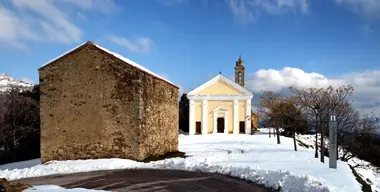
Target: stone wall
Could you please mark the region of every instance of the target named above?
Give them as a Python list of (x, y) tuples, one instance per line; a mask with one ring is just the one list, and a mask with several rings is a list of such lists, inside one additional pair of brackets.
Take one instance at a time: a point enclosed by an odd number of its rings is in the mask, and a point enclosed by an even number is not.
[(136, 83), (137, 75), (137, 69), (120, 61), (100, 50), (90, 43), (85, 45), (39, 70), (41, 95), (41, 158), (42, 162), (53, 160), (100, 158), (113, 157), (139, 159), (139, 127), (137, 117), (137, 109), (138, 97), (136, 91), (140, 85)]
[(142, 101), (141, 125), (140, 130), (141, 130), (140, 137), (140, 158), (143, 159), (152, 156), (157, 156), (165, 154), (165, 153), (178, 151), (178, 138), (179, 130), (178, 126), (179, 116), (179, 105), (178, 101), (179, 95), (179, 89), (163, 81), (151, 76), (146, 75), (141, 78), (143, 86), (141, 91)]
[(39, 70), (40, 79), (41, 101), (41, 162), (53, 160), (84, 159), (107, 158), (111, 157), (141, 160), (147, 157), (160, 155), (178, 150), (178, 88), (137, 69), (98, 49), (93, 44), (88, 43)]

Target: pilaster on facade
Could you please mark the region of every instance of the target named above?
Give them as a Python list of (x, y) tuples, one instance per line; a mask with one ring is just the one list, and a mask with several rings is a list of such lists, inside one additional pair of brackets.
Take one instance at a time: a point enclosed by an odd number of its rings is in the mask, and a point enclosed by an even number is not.
[(189, 100), (189, 106), (190, 104), (189, 109), (189, 133), (190, 135), (194, 135), (196, 132), (195, 128), (194, 113), (195, 112), (194, 105), (194, 100)]
[(245, 126), (245, 133), (247, 134), (251, 134), (251, 99), (248, 99), (246, 102), (246, 111)]
[(213, 112), (213, 133), (217, 133), (217, 120), (218, 114), (215, 112)]
[(202, 127), (201, 125), (202, 129), (202, 134), (208, 134), (208, 126), (207, 119), (208, 115), (207, 108), (207, 100), (202, 100)]
[(239, 127), (238, 113), (239, 109), (238, 111), (238, 100), (234, 100), (233, 115), (233, 133), (235, 134), (239, 134), (239, 129), (238, 125)]

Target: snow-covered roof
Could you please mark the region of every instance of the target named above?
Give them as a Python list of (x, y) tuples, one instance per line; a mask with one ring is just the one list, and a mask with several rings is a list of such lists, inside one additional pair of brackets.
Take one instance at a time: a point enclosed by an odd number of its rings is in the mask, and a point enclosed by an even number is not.
[(151, 75), (168, 83), (178, 88), (179, 88), (179, 86), (160, 76), (151, 71), (140, 65), (121, 55), (111, 51), (93, 42), (89, 41), (86, 42), (81, 44), (68, 51), (61, 55), (48, 62), (41, 66), (43, 67), (57, 60), (71, 52), (86, 44), (91, 44), (111, 55), (112, 55), (117, 58), (128, 64), (133, 66)]

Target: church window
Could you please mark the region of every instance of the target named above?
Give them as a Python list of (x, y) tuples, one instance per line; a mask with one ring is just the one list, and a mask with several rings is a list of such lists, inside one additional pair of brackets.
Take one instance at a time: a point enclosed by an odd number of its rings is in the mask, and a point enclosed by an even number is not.
[(242, 75), (240, 71), (238, 74), (238, 82), (241, 83), (242, 83)]

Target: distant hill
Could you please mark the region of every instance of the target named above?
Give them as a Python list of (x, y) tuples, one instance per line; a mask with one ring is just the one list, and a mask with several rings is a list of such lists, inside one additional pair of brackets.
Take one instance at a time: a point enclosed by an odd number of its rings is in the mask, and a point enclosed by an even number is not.
[(0, 74), (0, 92), (6, 92), (10, 90), (12, 88), (18, 88), (21, 90), (30, 90), (32, 89), (34, 85), (20, 80), (12, 77), (6, 74)]

